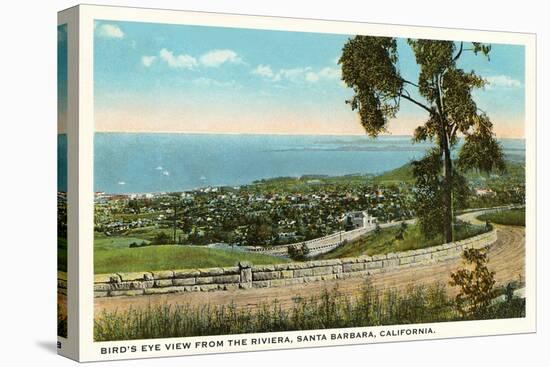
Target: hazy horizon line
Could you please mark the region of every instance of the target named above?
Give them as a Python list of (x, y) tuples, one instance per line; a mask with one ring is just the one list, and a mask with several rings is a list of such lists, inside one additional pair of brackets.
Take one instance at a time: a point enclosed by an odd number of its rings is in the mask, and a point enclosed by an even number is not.
[[(112, 130), (100, 130), (93, 133), (107, 133), (130, 134), (171, 134), (194, 135), (261, 135), (292, 136), (342, 136), (365, 137), (375, 139), (378, 137), (406, 137), (413, 138), (413, 134), (394, 134), (388, 133), (384, 134), (380, 134), (376, 137), (372, 137), (367, 134), (341, 133), (329, 133), (331, 132), (323, 133), (303, 133), (281, 132), (239, 132), (217, 131), (174, 131), (168, 130), (164, 131), (158, 130), (134, 130), (130, 131)], [(500, 136), (495, 134), (496, 139), (512, 139), (525, 140), (525, 136)]]

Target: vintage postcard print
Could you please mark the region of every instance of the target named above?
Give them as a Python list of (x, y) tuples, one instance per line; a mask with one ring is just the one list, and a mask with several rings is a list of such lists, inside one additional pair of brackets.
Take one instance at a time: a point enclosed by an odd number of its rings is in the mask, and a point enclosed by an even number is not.
[[(59, 15), (59, 107), (58, 331), (71, 357), (84, 361), (438, 338), (532, 332), (535, 324), (534, 43), (533, 35), (123, 8), (79, 6)], [(67, 80), (76, 95), (74, 116), (67, 114)], [(78, 223), (67, 229), (67, 198), (70, 218), (78, 212)], [(74, 30), (74, 45), (67, 47), (67, 25)], [(66, 63), (79, 70), (72, 85)], [(71, 181), (71, 161), (77, 171)]]

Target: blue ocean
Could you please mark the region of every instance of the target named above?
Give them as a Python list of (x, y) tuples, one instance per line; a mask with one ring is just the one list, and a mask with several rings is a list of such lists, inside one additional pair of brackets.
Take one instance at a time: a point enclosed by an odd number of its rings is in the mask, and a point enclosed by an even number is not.
[[(325, 175), (376, 174), (396, 168), (421, 157), (432, 146), (427, 143), (413, 144), (410, 137), (400, 136), (385, 136), (374, 139), (364, 136), (319, 136), (263, 135), (197, 134), (143, 133), (96, 133), (94, 139), (94, 170), (95, 190), (110, 193), (136, 193), (181, 191), (208, 186), (233, 186), (247, 184), (259, 179), (286, 176), (298, 176), (310, 174)], [(508, 158), (517, 161), (524, 161), (525, 143), (523, 139), (501, 139), (501, 143)]]

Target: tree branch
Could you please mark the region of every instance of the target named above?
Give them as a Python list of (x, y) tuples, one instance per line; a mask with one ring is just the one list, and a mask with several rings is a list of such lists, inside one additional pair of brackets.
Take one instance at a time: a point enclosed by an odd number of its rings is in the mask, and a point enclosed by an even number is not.
[(408, 92), (409, 91), (404, 90), (408, 95), (401, 93), (400, 94), (401, 97), (411, 102), (424, 109), (431, 114), (433, 111), (431, 108), (417, 101), (411, 97), (410, 96)]
[(455, 123), (453, 127), (451, 124), (450, 126), (452, 126), (451, 129), (451, 136), (454, 136), (456, 133), (458, 129), (458, 124)]
[(404, 83), (409, 84), (416, 87), (416, 88), (420, 88), (418, 84), (412, 82), (400, 77), (399, 79)]
[(491, 130), (491, 126), (488, 125), (484, 123), (482, 119), (478, 119), (477, 123), (482, 126), (489, 130)]
[(476, 50), (473, 48), (464, 48), (463, 51), (472, 51), (472, 52)]
[(482, 112), (483, 114), (487, 114), (488, 113), (484, 110), (478, 107), (476, 107), (476, 110)]
[(437, 87), (438, 95), (440, 106), (440, 112), (442, 116), (445, 116), (445, 109), (443, 97), (442, 86), (443, 80), (442, 82), (443, 75), (446, 71), (446, 70), (441, 74), (442, 75), (437, 77)]
[(460, 48), (457, 54), (453, 58), (453, 62), (457, 60), (458, 60), (462, 53), (464, 49), (463, 46), (463, 42), (460, 43)]

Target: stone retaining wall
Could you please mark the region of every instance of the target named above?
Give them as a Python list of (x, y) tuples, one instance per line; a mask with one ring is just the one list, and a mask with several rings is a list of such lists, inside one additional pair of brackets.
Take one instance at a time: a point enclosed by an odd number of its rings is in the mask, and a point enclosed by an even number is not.
[[(153, 272), (119, 273), (94, 275), (94, 297), (130, 296), (190, 292), (256, 288), (285, 286), (303, 283), (363, 276), (396, 270), (400, 268), (427, 264), (460, 257), (465, 248), (485, 248), (497, 240), (497, 229), (465, 240), (427, 248), (383, 255), (366, 256), (328, 260), (289, 263), (273, 265), (254, 265), (244, 262), (232, 267), (174, 270)], [(58, 286), (67, 283), (62, 279), (58, 279)]]
[[(252, 252), (259, 252), (275, 256), (288, 257), (288, 247), (306, 245), (310, 251), (307, 257), (312, 257), (326, 253), (340, 246), (346, 242), (352, 241), (376, 229), (376, 225), (371, 225), (347, 231), (337, 232), (323, 237), (301, 242), (269, 247), (257, 246), (245, 246), (245, 250)], [(380, 228), (387, 228), (401, 225), (403, 222), (407, 224), (414, 224), (417, 219), (408, 219), (410, 220), (399, 221), (380, 224)]]
[(338, 232), (322, 237), (306, 241), (269, 247), (257, 246), (249, 246), (245, 247), (246, 250), (252, 252), (258, 252), (270, 255), (277, 256), (288, 257), (288, 247), (305, 245), (309, 248), (310, 252), (309, 256), (313, 256), (330, 251), (334, 248), (340, 246), (345, 241), (351, 241), (375, 229), (375, 225), (372, 226), (359, 228), (349, 231), (344, 231)]

